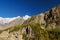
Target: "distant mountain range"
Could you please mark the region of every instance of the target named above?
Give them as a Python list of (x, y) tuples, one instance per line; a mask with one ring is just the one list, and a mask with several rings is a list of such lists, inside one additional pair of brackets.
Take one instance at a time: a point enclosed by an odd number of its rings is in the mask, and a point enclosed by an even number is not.
[(23, 22), (29, 18), (31, 18), (31, 17), (27, 15), (23, 17), (21, 17), (19, 16), (11, 18), (4, 18), (0, 17), (0, 30), (2, 30), (6, 28), (12, 27), (17, 25), (21, 25)]

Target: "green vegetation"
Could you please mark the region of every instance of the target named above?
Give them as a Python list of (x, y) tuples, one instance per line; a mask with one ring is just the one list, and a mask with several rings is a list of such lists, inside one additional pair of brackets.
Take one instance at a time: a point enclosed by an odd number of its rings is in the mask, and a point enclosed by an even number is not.
[(11, 32), (18, 31), (20, 28), (20, 26), (18, 25), (16, 26), (9, 31), (9, 34)]
[[(35, 40), (60, 40), (60, 29), (56, 28), (57, 29), (52, 29), (52, 31), (45, 30), (41, 29), (41, 25), (38, 23), (32, 23), (28, 24), (25, 24), (25, 27), (28, 25), (32, 28), (35, 35), (34, 34)], [(26, 37), (27, 39), (26, 34), (24, 38), (26, 39)]]
[[(30, 39), (32, 38), (31, 37), (27, 37), (27, 34), (22, 33), (24, 34), (22, 34), (24, 39), (27, 40), (31, 40), (29, 39), (33, 40), (31, 39), (37, 40), (60, 40), (60, 29), (59, 28), (53, 29), (51, 30), (53, 31), (50, 31), (42, 29), (40, 24), (38, 23), (30, 23), (26, 24), (18, 25), (14, 27), (13, 27), (3, 30), (4, 31), (8, 31), (9, 29), (9, 33), (20, 30), (21, 29), (25, 27), (30, 26), (32, 29), (33, 34), (34, 32), (34, 38)], [(0, 32), (2, 32), (1, 30)]]

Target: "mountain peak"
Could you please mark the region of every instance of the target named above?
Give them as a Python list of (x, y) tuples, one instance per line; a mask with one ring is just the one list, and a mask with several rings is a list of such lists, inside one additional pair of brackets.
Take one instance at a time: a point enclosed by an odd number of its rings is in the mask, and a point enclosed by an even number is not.
[(26, 15), (22, 17), (24, 18), (22, 19), (27, 20), (29, 18), (31, 18), (31, 16)]

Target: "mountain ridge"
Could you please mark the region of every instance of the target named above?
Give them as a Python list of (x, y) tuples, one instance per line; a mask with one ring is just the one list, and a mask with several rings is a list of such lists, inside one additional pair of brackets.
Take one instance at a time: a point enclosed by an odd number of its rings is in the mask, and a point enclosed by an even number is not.
[[(18, 24), (19, 25), (13, 24), (17, 26), (7, 28), (7, 29), (0, 31), (1, 35), (0, 33), (0, 39), (4, 39), (5, 40), (5, 38), (7, 38), (6, 40), (60, 40), (60, 5), (58, 6), (53, 8), (48, 11), (44, 12), (46, 13), (41, 13), (37, 15), (33, 16), (30, 18), (26, 20), (20, 25), (19, 23), (23, 21), (20, 21), (20, 18), (18, 21), (18, 18), (16, 22), (18, 22)], [(15, 22), (16, 21), (12, 22), (15, 23)], [(22, 18), (21, 20), (23, 20)], [(2, 37), (6, 37), (4, 38)], [(5, 34), (7, 35), (4, 35)], [(13, 35), (13, 36), (12, 37), (12, 35)]]
[[(24, 21), (31, 17), (27, 15), (23, 17), (17, 16), (17, 17), (13, 17), (13, 18), (0, 18), (1, 21), (0, 21), (0, 30), (3, 30), (7, 28), (12, 27), (17, 25), (21, 25)], [(5, 20), (5, 19), (7, 19)], [(2, 23), (1, 23), (2, 22)]]

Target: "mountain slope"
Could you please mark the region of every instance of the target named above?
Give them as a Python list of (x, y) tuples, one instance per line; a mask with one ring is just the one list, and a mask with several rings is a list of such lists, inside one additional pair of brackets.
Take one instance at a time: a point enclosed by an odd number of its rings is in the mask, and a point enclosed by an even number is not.
[(0, 30), (3, 30), (7, 28), (12, 27), (17, 25), (21, 25), (25, 20), (21, 18), (16, 18), (16, 19), (8, 23), (7, 23), (0, 25)]
[[(23, 40), (23, 39), (26, 40), (60, 40), (60, 5), (58, 5), (58, 6), (53, 8), (48, 11), (44, 12), (46, 13), (41, 13), (37, 15), (33, 16), (30, 18), (24, 21), (23, 19), (17, 19), (13, 21), (9, 24), (9, 27), (11, 23), (11, 25), (16, 25), (15, 27), (11, 27), (6, 29), (2, 31), (1, 30), (1, 35), (4, 34), (5, 31), (9, 34), (7, 38), (8, 40), (8, 38), (12, 38), (12, 39), (13, 40), (13, 39), (16, 40), (14, 39), (19, 40), (19, 38), (20, 36), (21, 38), (20, 39)], [(18, 22), (17, 25), (15, 23)], [(20, 23), (21, 25), (19, 25)], [(20, 22), (20, 20), (21, 20), (21, 21)], [(23, 21), (22, 22), (22, 20), (23, 20)], [(21, 23), (22, 23), (23, 24), (21, 24)], [(13, 34), (13, 37), (12, 36)], [(2, 38), (3, 40), (3, 37)]]
[(45, 26), (46, 27), (48, 27), (48, 24), (51, 28), (51, 25), (54, 25), (54, 27), (58, 27), (59, 26), (60, 28), (60, 5), (58, 5), (58, 6), (53, 8), (48, 11), (44, 12), (46, 13), (41, 13), (32, 17), (30, 17), (32, 18), (27, 20), (23, 23), (38, 23)]
[(0, 30), (2, 30), (6, 29), (10, 27), (13, 27), (17, 25), (21, 25), (23, 22), (29, 18), (31, 17), (27, 15), (23, 17), (17, 16), (19, 17), (7, 18), (2, 18), (1, 16), (0, 21)]
[[(46, 13), (41, 13), (32, 17), (24, 22), (24, 24), (28, 24), (27, 25), (31, 26), (32, 30), (33, 29), (35, 36), (35, 40), (60, 40), (60, 5), (57, 6), (53, 8), (48, 11), (44, 12)], [(39, 25), (40, 23), (40, 27)]]

